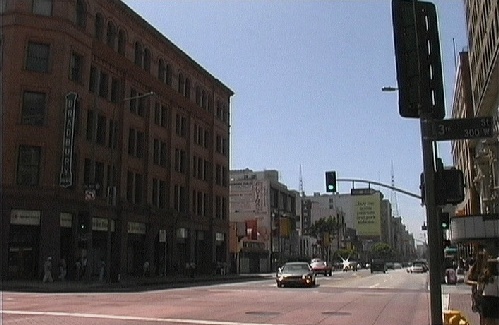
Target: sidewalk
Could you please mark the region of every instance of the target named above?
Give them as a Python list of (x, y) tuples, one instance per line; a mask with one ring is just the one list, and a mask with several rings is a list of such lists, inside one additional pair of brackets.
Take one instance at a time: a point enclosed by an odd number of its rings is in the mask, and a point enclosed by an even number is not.
[(24, 281), (14, 280), (4, 281), (0, 283), (0, 291), (43, 292), (107, 292), (125, 292), (142, 291), (154, 289), (177, 287), (205, 284), (225, 282), (233, 282), (253, 280), (257, 280), (263, 277), (270, 277), (272, 274), (249, 274), (241, 275), (230, 274), (226, 275), (199, 275), (192, 277), (182, 275), (146, 277), (124, 277), (118, 282), (111, 283), (98, 281), (98, 279), (85, 281), (56, 281), (49, 283), (44, 283), (41, 281)]
[(444, 291), (448, 291), (449, 299), (449, 310), (455, 310), (460, 311), (462, 316), (464, 316), (470, 325), (479, 325), (480, 321), (479, 314), (472, 311), (471, 306), (471, 288), (462, 281), (457, 283), (454, 288), (452, 285), (448, 286), (444, 285), (443, 288), (447, 290)]

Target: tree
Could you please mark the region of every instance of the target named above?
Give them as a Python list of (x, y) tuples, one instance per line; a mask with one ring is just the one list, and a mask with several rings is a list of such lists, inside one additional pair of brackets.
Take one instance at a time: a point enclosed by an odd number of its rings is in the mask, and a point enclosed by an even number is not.
[(373, 245), (371, 250), (372, 258), (389, 259), (393, 257), (394, 256), (394, 252), (390, 245), (386, 243), (382, 242), (378, 242)]

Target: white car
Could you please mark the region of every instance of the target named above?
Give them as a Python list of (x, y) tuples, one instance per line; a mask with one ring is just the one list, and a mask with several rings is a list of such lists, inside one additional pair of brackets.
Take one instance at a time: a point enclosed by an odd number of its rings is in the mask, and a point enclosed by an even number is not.
[(412, 264), (407, 270), (408, 273), (425, 273), (428, 269), (425, 263), (421, 262), (413, 262)]

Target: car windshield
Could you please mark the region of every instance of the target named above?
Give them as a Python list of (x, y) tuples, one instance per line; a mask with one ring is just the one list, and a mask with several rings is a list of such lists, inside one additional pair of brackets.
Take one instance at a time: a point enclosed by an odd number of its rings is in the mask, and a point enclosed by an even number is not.
[(309, 266), (306, 264), (289, 264), (291, 265), (286, 265), (283, 267), (283, 271), (287, 272), (292, 271), (305, 271), (309, 270)]

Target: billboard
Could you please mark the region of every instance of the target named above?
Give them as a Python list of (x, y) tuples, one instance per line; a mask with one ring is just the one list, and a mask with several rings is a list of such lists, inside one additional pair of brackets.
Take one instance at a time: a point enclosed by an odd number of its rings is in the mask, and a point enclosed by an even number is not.
[(354, 202), (354, 210), (356, 214), (357, 226), (357, 234), (360, 236), (381, 236), (381, 201), (378, 193), (370, 195), (363, 195), (355, 196), (356, 200)]

